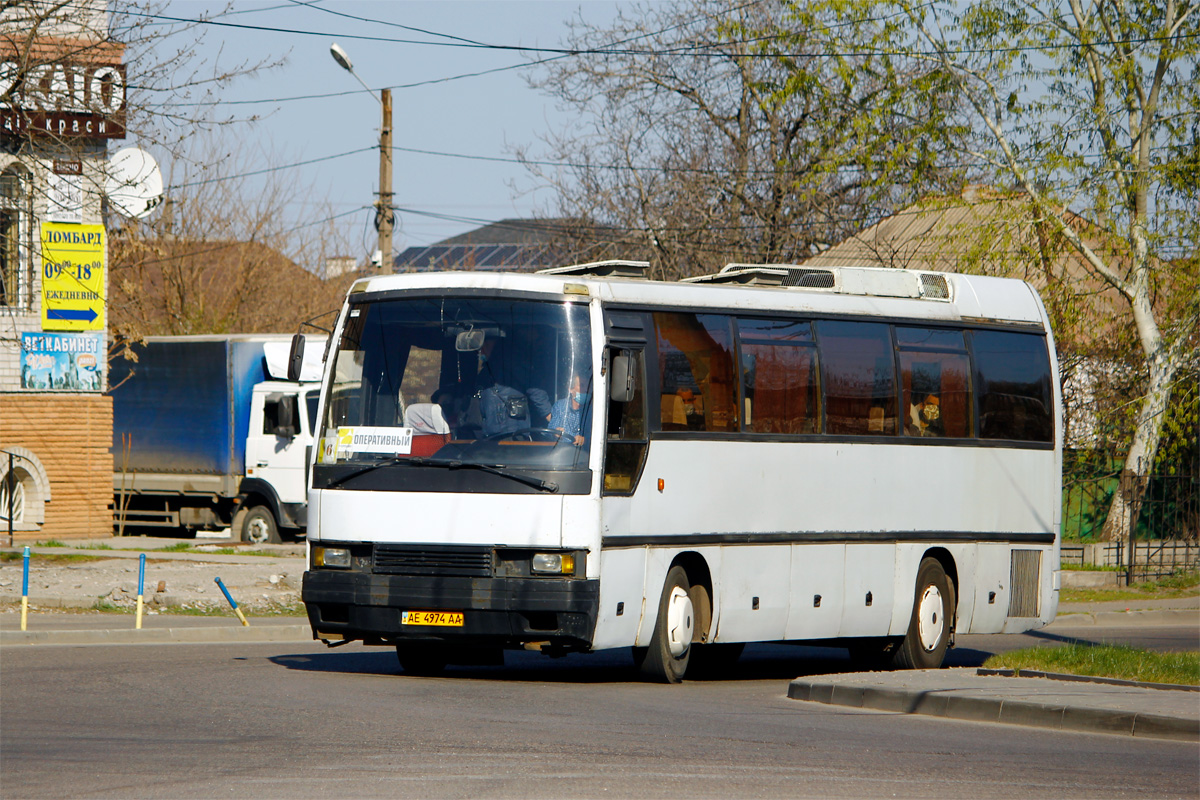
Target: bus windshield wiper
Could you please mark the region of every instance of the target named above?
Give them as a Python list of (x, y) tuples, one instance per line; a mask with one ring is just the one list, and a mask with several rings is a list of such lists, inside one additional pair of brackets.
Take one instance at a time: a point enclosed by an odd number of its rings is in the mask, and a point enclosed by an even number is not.
[(527, 474), (509, 469), (502, 466), (454, 459), (440, 459), (425, 457), (415, 457), (406, 459), (396, 459), (405, 463), (423, 466), (441, 467), (449, 469), (475, 469), (508, 478), (547, 492), (557, 492), (560, 486), (556, 483), (546, 481)]
[(410, 465), (426, 467), (437, 467), (449, 469), (475, 469), (508, 478), (547, 492), (557, 492), (560, 486), (556, 483), (547, 481), (497, 465), (463, 461), (455, 459), (440, 459), (425, 457), (404, 457), (394, 456), (385, 460), (357, 469), (330, 481), (324, 488), (333, 488), (351, 479), (386, 466), (403, 465)]

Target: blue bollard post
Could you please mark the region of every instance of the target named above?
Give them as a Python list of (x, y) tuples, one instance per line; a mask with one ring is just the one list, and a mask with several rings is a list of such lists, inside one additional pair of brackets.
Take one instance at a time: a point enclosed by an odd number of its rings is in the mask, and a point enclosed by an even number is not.
[(218, 586), (230, 604), (243, 626), (248, 626), (249, 624), (244, 615), (219, 577), (215, 577), (215, 581)]
[(139, 573), (137, 599), (136, 621), (135, 628), (140, 630), (142, 626), (143, 603), (144, 591), (144, 584), (146, 557), (145, 553), (141, 553), (139, 559)]
[(23, 577), (22, 594), (21, 617), (21, 630), (26, 632), (27, 626), (28, 600), (29, 575), (30, 557), (30, 548), (26, 545), (23, 552)]

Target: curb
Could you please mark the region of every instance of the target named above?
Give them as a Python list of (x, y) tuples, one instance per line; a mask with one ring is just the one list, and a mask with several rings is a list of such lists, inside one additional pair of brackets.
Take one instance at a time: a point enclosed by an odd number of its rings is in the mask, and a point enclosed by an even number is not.
[(1084, 612), (1063, 613), (1057, 616), (1049, 625), (1061, 624), (1066, 627), (1083, 625), (1106, 626), (1116, 627), (1159, 624), (1164, 625), (1200, 625), (1200, 609), (1172, 609)]
[(180, 643), (187, 644), (283, 642), (313, 642), (312, 631), (308, 624), (291, 625), (229, 626), (127, 629), (122, 630), (0, 631), (0, 646), (29, 645), (96, 645)]
[(1089, 708), (1072, 707), (1065, 704), (1006, 699), (1001, 697), (975, 697), (943, 694), (936, 690), (921, 690), (853, 685), (797, 679), (789, 684), (787, 695), (790, 699), (882, 711), (924, 715), (966, 721), (999, 723), (1077, 732), (1100, 733), (1200, 743), (1200, 728), (1195, 721), (1158, 715)]

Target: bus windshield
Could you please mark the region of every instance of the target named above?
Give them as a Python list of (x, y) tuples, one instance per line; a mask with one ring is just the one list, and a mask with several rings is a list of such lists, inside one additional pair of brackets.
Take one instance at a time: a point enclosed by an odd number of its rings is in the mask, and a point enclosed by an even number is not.
[(441, 296), (352, 303), (336, 350), (322, 424), (320, 464), (369, 464), (379, 462), (425, 464), (463, 463), (522, 469), (568, 470), (586, 468), (593, 402), (588, 310), (585, 305), (564, 301)]

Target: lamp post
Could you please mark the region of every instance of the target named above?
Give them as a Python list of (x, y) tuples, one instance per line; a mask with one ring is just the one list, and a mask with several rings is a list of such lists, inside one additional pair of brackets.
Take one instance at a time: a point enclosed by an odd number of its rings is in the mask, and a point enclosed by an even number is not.
[[(375, 224), (378, 234), (379, 264), (381, 271), (386, 263), (388, 272), (395, 270), (392, 260), (392, 242), (394, 219), (392, 208), (392, 102), (390, 89), (384, 88), (380, 93), (382, 120), (380, 135), (380, 144), (379, 197), (376, 203), (376, 217)], [(373, 92), (355, 71), (348, 55), (342, 47), (335, 43), (330, 48), (331, 54), (335, 61), (358, 80), (369, 92)]]

